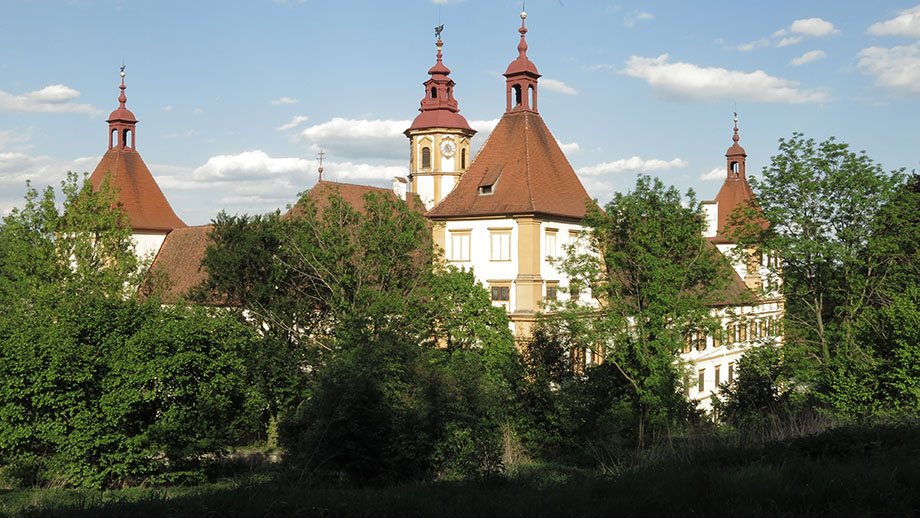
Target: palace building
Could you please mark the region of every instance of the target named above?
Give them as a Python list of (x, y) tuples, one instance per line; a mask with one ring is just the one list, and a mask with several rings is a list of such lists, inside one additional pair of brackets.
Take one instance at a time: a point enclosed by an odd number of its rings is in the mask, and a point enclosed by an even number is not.
[[(363, 193), (383, 190), (403, 199), (432, 222), (434, 242), (443, 250), (446, 263), (473, 270), (494, 303), (506, 309), (514, 335), (521, 340), (528, 338), (545, 301), (569, 297), (586, 304), (597, 304), (589, 294), (567, 289), (569, 281), (557, 265), (566, 245), (577, 245), (588, 206), (594, 204), (538, 111), (539, 72), (528, 56), (526, 14), (522, 12), (517, 55), (504, 72), (506, 109), (475, 158), (471, 156), (471, 140), (476, 133), (460, 113), (449, 69), (443, 64), (443, 43), (438, 33), (436, 63), (429, 69), (419, 113), (405, 133), (411, 144), (407, 178), (395, 178), (393, 190), (320, 180), (305, 196), (319, 201), (334, 190), (360, 211)], [(90, 179), (97, 190), (107, 174), (117, 188), (141, 255), (155, 254), (152, 271), (166, 275), (171, 282), (165, 301), (179, 299), (208, 275), (201, 268), (211, 225), (188, 227), (177, 217), (135, 148), (137, 118), (127, 107), (123, 71), (119, 107), (109, 116), (109, 146)], [(771, 256), (749, 249), (742, 260), (733, 260), (734, 272), (729, 294), (747, 294), (747, 304), (729, 296), (712, 310), (723, 319), (725, 331), (719, 335), (695, 337), (681, 357), (692, 366), (695, 377), (687, 386), (687, 395), (706, 409), (719, 384), (733, 377), (737, 359), (752, 346), (779, 341), (777, 327), (784, 308), (778, 290), (778, 279), (767, 279)], [(714, 201), (703, 203), (707, 227), (704, 237), (730, 258), (737, 246), (725, 231), (730, 212), (754, 198), (745, 173), (746, 154), (740, 144), (736, 117), (732, 146), (727, 150), (726, 180)], [(583, 357), (588, 364), (603, 361), (588, 351)]]

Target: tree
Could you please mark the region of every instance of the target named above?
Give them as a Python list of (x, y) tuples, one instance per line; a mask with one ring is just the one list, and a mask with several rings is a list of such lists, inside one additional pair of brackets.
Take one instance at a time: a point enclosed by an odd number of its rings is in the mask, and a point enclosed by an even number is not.
[(721, 325), (712, 310), (713, 304), (727, 302), (725, 289), (732, 276), (727, 260), (702, 237), (702, 210), (692, 191), (687, 192), (687, 203), (674, 187), (667, 188), (658, 180), (640, 176), (633, 192), (615, 195), (603, 212), (590, 205), (584, 223), (589, 228), (588, 253), (579, 253), (573, 248), (562, 265), (574, 286), (592, 289), (600, 303), (597, 308), (569, 303), (558, 312), (558, 321), (579, 345), (596, 349), (629, 384), (638, 446), (643, 445), (647, 427), (660, 428), (684, 413), (686, 403), (679, 390), (683, 371), (679, 361), (679, 353), (693, 336), (712, 332)]
[(250, 410), (254, 404), (241, 360), (252, 335), (220, 314), (210, 315), (185, 308), (162, 308), (152, 300), (142, 303), (135, 297), (140, 274), (131, 239), (131, 230), (106, 183), (95, 194), (87, 180), (80, 184), (72, 173), (63, 184), (63, 214), (58, 210), (53, 189), (47, 189), (42, 197), (30, 188), (24, 207), (11, 212), (0, 229), (0, 372), (0, 462), (8, 470), (31, 473), (18, 481), (27, 485), (44, 481), (93, 487), (202, 477), (203, 457), (220, 455), (237, 437), (251, 429)]
[(809, 347), (817, 362), (827, 363), (839, 354), (859, 354), (854, 338), (855, 326), (862, 312), (879, 297), (892, 263), (887, 256), (872, 253), (867, 245), (879, 226), (877, 211), (891, 200), (901, 180), (900, 173), (886, 173), (863, 152), (856, 153), (832, 137), (820, 144), (795, 132), (791, 139), (779, 139), (779, 152), (764, 169), (762, 180), (752, 180), (758, 206), (771, 226), (759, 232), (751, 232), (758, 227), (744, 224), (757, 215), (753, 206), (745, 207), (735, 215), (736, 237), (745, 246), (755, 246), (781, 254), (782, 262), (773, 273), (783, 277), (783, 291), (786, 301), (786, 341)]

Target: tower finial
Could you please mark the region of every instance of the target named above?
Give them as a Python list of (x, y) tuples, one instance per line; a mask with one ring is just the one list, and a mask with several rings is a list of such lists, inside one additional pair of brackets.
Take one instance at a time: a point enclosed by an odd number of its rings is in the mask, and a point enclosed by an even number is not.
[(319, 182), (323, 182), (322, 176), (323, 172), (323, 168), (322, 166), (325, 155), (324, 151), (321, 149), (318, 154), (319, 168), (318, 167), (319, 178)]
[(738, 132), (738, 113), (733, 111), (734, 115), (734, 133), (732, 139), (736, 144), (740, 139)]
[(525, 11), (522, 11), (520, 16), (522, 21), (521, 26), (518, 31), (521, 35), (521, 39), (518, 48), (519, 52), (519, 56), (524, 57), (526, 56), (526, 52), (528, 48), (525, 38), (527, 31), (525, 24), (525, 22), (527, 15)]
[(126, 99), (125, 90), (126, 89), (125, 82), (125, 71), (126, 65), (124, 63), (120, 68), (121, 85), (119, 87), (121, 91), (118, 100), (120, 104), (120, 108), (125, 108)]

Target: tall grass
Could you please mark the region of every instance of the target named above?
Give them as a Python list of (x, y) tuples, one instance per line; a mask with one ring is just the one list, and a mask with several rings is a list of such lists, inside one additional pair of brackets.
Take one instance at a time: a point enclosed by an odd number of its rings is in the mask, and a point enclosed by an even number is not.
[(414, 484), (393, 487), (356, 489), (300, 488), (285, 482), (285, 477), (241, 476), (220, 483), (188, 488), (148, 489), (137, 488), (106, 492), (54, 490), (15, 491), (0, 495), (0, 512), (13, 516), (136, 517), (265, 516), (394, 517), (435, 516), (444, 518), (474, 516), (707, 516), (907, 516), (920, 514), (920, 425), (909, 424), (866, 427), (838, 427), (816, 435), (785, 441), (767, 441), (745, 447), (739, 443), (729, 447), (712, 437), (691, 447), (691, 438), (683, 445), (673, 442), (671, 458), (661, 452), (614, 477), (596, 471), (535, 463), (519, 467), (516, 475), (461, 483)]

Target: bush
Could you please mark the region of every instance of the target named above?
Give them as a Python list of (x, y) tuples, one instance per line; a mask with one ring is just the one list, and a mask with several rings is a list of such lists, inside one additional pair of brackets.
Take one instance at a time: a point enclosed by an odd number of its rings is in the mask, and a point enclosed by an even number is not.
[(280, 439), (287, 452), (285, 460), (300, 480), (349, 485), (381, 484), (408, 481), (467, 478), (494, 472), (500, 468), (501, 448), (501, 405), (504, 395), (489, 378), (480, 354), (475, 351), (426, 349), (384, 333), (377, 338), (345, 349), (324, 368), (312, 396), (294, 416), (282, 422)]

